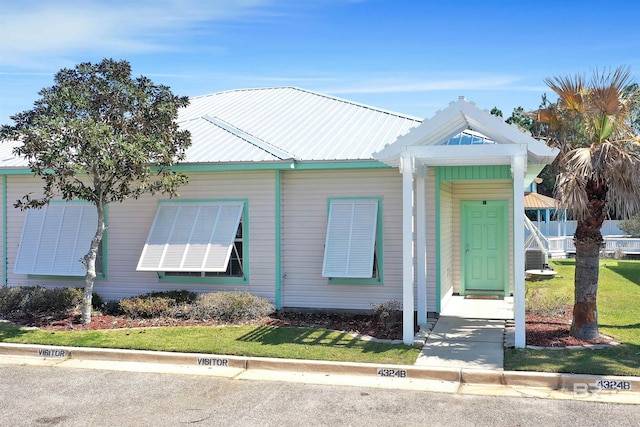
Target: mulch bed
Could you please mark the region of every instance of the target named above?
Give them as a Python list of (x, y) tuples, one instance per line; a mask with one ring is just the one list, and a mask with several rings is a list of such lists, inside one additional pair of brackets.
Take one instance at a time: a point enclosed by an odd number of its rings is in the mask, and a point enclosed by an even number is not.
[(526, 313), (526, 344), (535, 346), (546, 347), (590, 346), (589, 345), (613, 344), (615, 341), (603, 336), (595, 340), (581, 340), (570, 336), (570, 327), (572, 319), (572, 305), (565, 308), (565, 314), (553, 316), (547, 316), (530, 313)]
[[(298, 313), (288, 312), (281, 312), (248, 324), (270, 326), (324, 328), (369, 336), (381, 339), (402, 340), (402, 325), (397, 325), (388, 329), (377, 317), (370, 315)], [(93, 315), (91, 324), (83, 325), (80, 321), (79, 316), (70, 317), (66, 319), (58, 320), (43, 318), (20, 319), (17, 323), (26, 326), (30, 326), (53, 331), (90, 330), (173, 326), (201, 326), (220, 325), (224, 323), (210, 321), (206, 322), (172, 318), (134, 319), (122, 316)], [(571, 319), (571, 307), (567, 308), (566, 314), (558, 316), (545, 316), (526, 313), (526, 344), (543, 347), (556, 347), (579, 346), (598, 344), (611, 344), (612, 340), (603, 337), (593, 341), (585, 341), (574, 338), (569, 335)]]

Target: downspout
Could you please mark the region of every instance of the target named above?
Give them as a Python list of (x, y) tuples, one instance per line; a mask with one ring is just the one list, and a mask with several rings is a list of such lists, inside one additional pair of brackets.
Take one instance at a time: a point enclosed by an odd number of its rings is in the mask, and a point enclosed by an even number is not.
[(275, 172), (275, 250), (276, 254), (275, 277), (275, 305), (277, 310), (282, 310), (282, 279), (281, 248), (281, 172), (278, 168)]
[(441, 253), (441, 172), (440, 168), (435, 168), (435, 204), (436, 232), (435, 236), (436, 242), (435, 241), (436, 259), (436, 267), (435, 271), (436, 283), (436, 312), (440, 313), (442, 309), (442, 289), (441, 291), (442, 283), (441, 270), (442, 266)]
[(7, 271), (8, 258), (7, 253), (7, 188), (7, 175), (3, 175), (2, 180), (3, 207), (2, 214), (2, 219), (3, 247), (2, 251), (3, 255), (3, 282), (2, 286), (3, 288), (8, 286)]

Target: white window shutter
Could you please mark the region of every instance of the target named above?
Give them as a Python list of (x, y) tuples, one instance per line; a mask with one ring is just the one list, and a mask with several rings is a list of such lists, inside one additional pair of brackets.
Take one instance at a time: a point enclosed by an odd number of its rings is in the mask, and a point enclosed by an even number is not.
[(68, 276), (85, 276), (86, 268), (80, 260), (86, 255), (90, 247), (91, 241), (97, 229), (97, 212), (95, 206), (87, 203), (52, 203), (40, 209), (31, 209), (27, 211), (14, 271), (17, 274)]
[(180, 202), (169, 202), (160, 204), (139, 261), (137, 271), (204, 272), (224, 272), (227, 268), (233, 244), (243, 211), (244, 204), (240, 202), (204, 202), (200, 203)]
[(330, 204), (322, 276), (327, 277), (354, 278), (372, 278), (377, 226), (378, 204), (377, 200), (364, 199), (366, 200), (332, 200)]

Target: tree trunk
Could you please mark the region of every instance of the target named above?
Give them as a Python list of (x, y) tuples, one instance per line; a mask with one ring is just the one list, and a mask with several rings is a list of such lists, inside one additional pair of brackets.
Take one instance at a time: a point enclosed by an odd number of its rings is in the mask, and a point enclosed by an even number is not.
[(600, 249), (605, 245), (600, 231), (605, 218), (605, 203), (607, 188), (605, 182), (589, 180), (585, 189), (588, 197), (588, 208), (585, 214), (579, 218), (574, 238), (576, 250), (575, 284), (573, 317), (570, 334), (579, 339), (589, 340), (599, 338), (597, 306), (597, 294), (599, 275), (599, 261)]
[(98, 212), (98, 223), (96, 232), (91, 242), (90, 250), (84, 257), (84, 261), (87, 271), (85, 277), (85, 283), (81, 313), (81, 320), (83, 324), (88, 324), (91, 322), (92, 306), (92, 296), (94, 283), (96, 276), (96, 262), (98, 250), (100, 246), (105, 229), (104, 218), (104, 205), (100, 203), (96, 203), (96, 208)]

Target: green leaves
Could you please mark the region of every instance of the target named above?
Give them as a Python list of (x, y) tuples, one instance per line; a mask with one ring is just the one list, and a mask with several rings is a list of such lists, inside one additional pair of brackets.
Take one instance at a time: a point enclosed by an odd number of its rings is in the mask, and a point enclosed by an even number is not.
[[(174, 95), (167, 86), (157, 85), (144, 76), (132, 78), (129, 62), (105, 59), (96, 65), (85, 61), (72, 69), (63, 69), (55, 75), (54, 86), (40, 90), (41, 98), (35, 101), (33, 109), (12, 116), (16, 126), (3, 126), (0, 132), (2, 138), (20, 139), (24, 144), (14, 150), (16, 154), (28, 160), (30, 169), (44, 180), (44, 193), (40, 202), (28, 197), (17, 204), (24, 208), (34, 206), (59, 196), (65, 199), (80, 199), (102, 204), (138, 197), (145, 192), (166, 192), (172, 195), (177, 194), (177, 187), (186, 182), (186, 177), (169, 171), (168, 167), (184, 157), (185, 151), (190, 145), (190, 133), (180, 130), (175, 121), (179, 108), (188, 105), (188, 98)], [(151, 166), (158, 167), (160, 172), (154, 177)]]
[(589, 197), (587, 185), (590, 181), (604, 183), (606, 190), (606, 200), (608, 207), (621, 215), (627, 215), (640, 210), (640, 157), (636, 142), (640, 140), (638, 122), (640, 114), (640, 94), (637, 83), (632, 82), (629, 68), (621, 67), (614, 70), (596, 70), (589, 81), (582, 75), (556, 77), (545, 81), (558, 96), (558, 101), (530, 114), (536, 121), (543, 124), (544, 135), (549, 145), (560, 149), (560, 154), (554, 163), (559, 173), (556, 189), (557, 194), (565, 207), (575, 211), (580, 219), (588, 214)]

